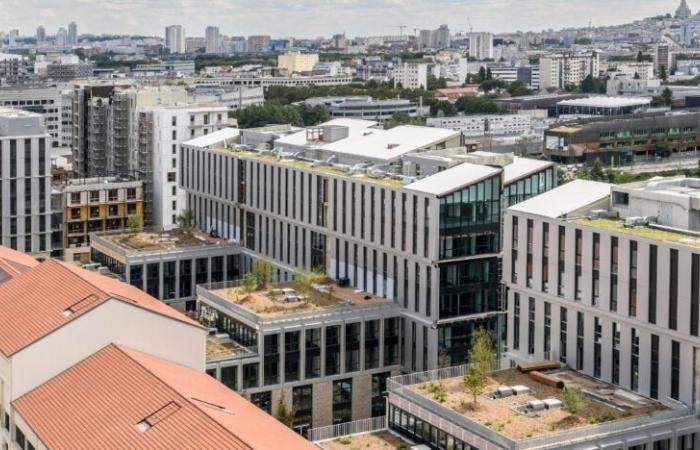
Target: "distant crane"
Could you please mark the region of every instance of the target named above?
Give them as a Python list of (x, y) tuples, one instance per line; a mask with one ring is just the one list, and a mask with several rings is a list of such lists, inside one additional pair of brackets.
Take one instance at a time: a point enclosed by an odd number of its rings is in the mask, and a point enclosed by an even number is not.
[(394, 27), (397, 28), (400, 30), (400, 36), (403, 36), (403, 30), (408, 27), (405, 25), (398, 25)]

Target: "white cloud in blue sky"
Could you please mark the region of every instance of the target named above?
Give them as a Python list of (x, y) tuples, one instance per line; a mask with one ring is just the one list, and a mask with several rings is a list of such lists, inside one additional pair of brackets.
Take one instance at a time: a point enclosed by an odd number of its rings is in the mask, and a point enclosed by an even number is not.
[[(398, 32), (397, 25), (406, 25), (406, 33), (412, 33), (414, 28), (433, 28), (445, 22), (454, 31), (473, 29), (499, 32), (580, 26), (586, 26), (590, 20), (594, 25), (608, 25), (622, 23), (675, 10), (679, 0), (398, 0), (111, 0), (0, 0), (0, 31), (19, 27), (21, 34), (33, 35), (37, 25), (44, 25), (50, 35), (73, 19), (77, 22), (80, 32), (101, 33), (123, 33), (161, 35), (166, 24), (184, 24), (188, 36), (204, 36), (204, 26), (217, 25), (225, 35), (269, 34), (275, 37), (289, 36), (306, 37), (326, 36), (339, 32), (346, 32), (348, 36), (365, 35), (394, 34)], [(689, 0), (689, 5), (694, 13), (700, 6), (700, 0)]]

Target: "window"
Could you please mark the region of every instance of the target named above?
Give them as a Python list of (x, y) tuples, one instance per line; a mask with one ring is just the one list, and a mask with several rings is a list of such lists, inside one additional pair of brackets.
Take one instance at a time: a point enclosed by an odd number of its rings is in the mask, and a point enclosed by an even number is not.
[(599, 233), (593, 233), (592, 275), (592, 295), (591, 304), (596, 307), (599, 303), (600, 293), (600, 237)]
[(575, 232), (575, 281), (574, 297), (576, 301), (581, 301), (582, 275), (582, 231), (577, 229)]
[(679, 400), (679, 393), (680, 371), (680, 343), (677, 341), (672, 341), (671, 366), (671, 397), (676, 400)]
[(345, 379), (343, 380), (337, 380), (333, 382), (333, 424), (337, 424), (352, 421), (352, 379)]
[(238, 366), (231, 366), (229, 367), (221, 367), (221, 383), (233, 390), (237, 390), (237, 384)]
[(251, 395), (251, 402), (259, 408), (269, 414), (271, 414), (272, 406), (271, 391), (267, 391), (265, 392), (255, 393)]
[(698, 315), (700, 314), (700, 296), (698, 283), (700, 282), (700, 254), (692, 254), (691, 266), (690, 313), (690, 334), (694, 336), (699, 336), (699, 319)]
[(305, 329), (305, 378), (310, 379), (320, 377), (321, 373), (321, 328)]
[(542, 223), (542, 238), (543, 241), (542, 246), (542, 281), (541, 290), (544, 292), (548, 292), (549, 282), (549, 223)]
[(658, 400), (659, 390), (659, 344), (659, 336), (652, 334), (651, 337), (651, 341), (650, 384), (650, 397)]
[(364, 337), (365, 351), (365, 370), (373, 369), (379, 367), (379, 327), (380, 323), (379, 320), (370, 320), (365, 323), (365, 333)]
[(639, 333), (635, 328), (631, 328), (631, 343), (630, 386), (631, 390), (637, 391), (639, 386)]
[(528, 300), (528, 354), (532, 355), (535, 351), (535, 333), (536, 323), (535, 300), (533, 297), (529, 297)]
[(334, 375), (340, 373), (340, 325), (327, 326), (325, 330), (326, 336), (325, 344), (326, 350), (325, 373), (326, 376)]
[(617, 311), (618, 287), (618, 266), (619, 248), (618, 237), (611, 237), (611, 251), (610, 274), (610, 302), (609, 307), (610, 311)]
[(566, 231), (564, 226), (559, 226), (558, 229), (558, 287), (557, 292), (558, 296), (564, 296), (565, 292), (564, 280), (565, 274), (565, 256), (566, 252), (565, 243)]
[(674, 249), (670, 249), (670, 264), (669, 287), (669, 322), (668, 327), (672, 330), (677, 330), (678, 299), (678, 250)]
[(296, 381), (300, 380), (300, 331), (285, 332), (285, 382)]
[(259, 367), (258, 363), (249, 364), (243, 365), (243, 389), (254, 388), (258, 387), (259, 383), (258, 367)]
[(399, 339), (400, 335), (399, 318), (388, 318), (384, 320), (384, 365), (387, 366), (399, 364)]
[(585, 341), (585, 325), (584, 316), (582, 312), (577, 312), (576, 316), (577, 318), (576, 324), (577, 326), (576, 335), (577, 335), (576, 358), (576, 370), (583, 370), (584, 355)]
[(595, 317), (594, 322), (594, 377), (600, 378), (602, 357), (601, 355), (602, 337), (602, 326), (598, 317)]
[(386, 403), (386, 397), (387, 385), (386, 381), (390, 374), (389, 372), (372, 374), (371, 410), (372, 412), (372, 417), (377, 417), (385, 415)]
[(168, 172), (167, 177), (167, 181), (170, 182), (175, 182), (176, 180), (176, 172)]
[(638, 261), (637, 241), (630, 241), (630, 252), (629, 283), (629, 295), (628, 314), (632, 317), (636, 317), (637, 311), (637, 267)]
[(657, 256), (658, 250), (656, 245), (650, 245), (649, 250), (649, 266), (648, 289), (648, 319), (649, 323), (656, 324), (657, 300)]
[(263, 370), (264, 378), (264, 384), (265, 386), (279, 383), (279, 334), (264, 335), (264, 366)]
[(513, 349), (518, 351), (520, 344), (520, 296), (518, 293), (514, 293), (514, 303), (513, 326)]
[(566, 363), (567, 359), (567, 344), (568, 312), (566, 307), (560, 307), (560, 334), (559, 338), (560, 342), (560, 362)]
[(293, 427), (296, 431), (305, 436), (308, 429), (311, 428), (312, 422), (313, 394), (313, 390), (311, 385), (294, 387), (292, 391), (292, 405), (295, 412), (294, 417)]
[(612, 384), (619, 384), (620, 376), (620, 328), (617, 323), (613, 322), (612, 351)]
[(21, 431), (19, 427), (15, 426), (15, 441), (20, 448), (23, 449), (25, 448), (26, 439), (24, 433)]

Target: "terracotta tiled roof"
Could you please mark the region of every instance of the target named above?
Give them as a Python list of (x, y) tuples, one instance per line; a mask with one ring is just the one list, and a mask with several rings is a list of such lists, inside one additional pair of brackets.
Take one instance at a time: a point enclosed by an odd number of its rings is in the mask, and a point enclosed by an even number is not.
[(48, 260), (20, 274), (0, 285), (0, 350), (5, 356), (10, 356), (39, 339), (111, 298), (126, 302), (176, 320), (199, 327), (199, 324), (135, 287), (105, 276), (54, 260)]
[(14, 409), (26, 422), (49, 449), (104, 448), (157, 449), (227, 449), (312, 450), (316, 447), (211, 377), (201, 372), (120, 346), (110, 345), (13, 402)]
[(0, 284), (1, 284), (39, 264), (37, 260), (30, 256), (6, 247), (0, 246)]

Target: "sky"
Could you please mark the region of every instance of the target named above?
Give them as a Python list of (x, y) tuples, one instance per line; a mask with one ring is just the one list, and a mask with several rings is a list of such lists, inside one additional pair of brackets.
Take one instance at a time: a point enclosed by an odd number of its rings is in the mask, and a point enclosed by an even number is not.
[[(404, 33), (413, 33), (415, 29), (437, 28), (441, 24), (447, 24), (452, 32), (473, 30), (498, 32), (533, 31), (554, 28), (587, 26), (589, 21), (594, 25), (613, 25), (674, 11), (680, 0), (42, 0), (41, 0), (0, 0), (0, 30), (20, 29), (20, 35), (33, 36), (37, 27), (42, 24), (49, 35), (72, 21), (76, 21), (80, 33), (140, 34), (162, 36), (165, 25), (180, 24), (185, 26), (187, 36), (203, 36), (206, 25), (219, 26), (222, 34), (233, 35), (268, 34), (275, 37), (311, 38), (345, 32), (348, 37), (375, 35), (399, 34), (399, 25), (406, 25)], [(694, 14), (700, 6), (700, 0), (687, 0)]]

